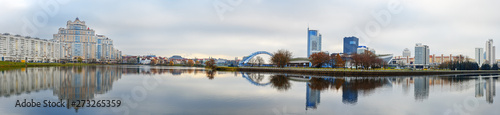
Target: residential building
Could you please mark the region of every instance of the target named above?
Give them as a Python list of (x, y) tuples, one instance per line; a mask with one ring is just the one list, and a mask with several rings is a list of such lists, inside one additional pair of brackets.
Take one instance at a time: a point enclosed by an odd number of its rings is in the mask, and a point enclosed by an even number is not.
[(13, 35), (8, 33), (0, 34), (0, 52), (3, 61), (16, 61), (20, 62), (24, 61), (29, 62), (58, 62), (62, 60), (67, 61), (76, 61), (76, 59), (81, 58), (83, 62), (104, 61), (115, 61), (122, 58), (121, 52), (113, 47), (113, 41), (110, 39), (102, 35), (96, 35), (94, 30), (86, 26), (84, 21), (80, 21), (77, 17), (76, 20), (67, 22), (67, 28), (59, 28), (58, 34), (54, 34), (54, 39), (48, 40), (47, 39), (33, 38), (29, 36)]
[(487, 64), (491, 65), (490, 66), (494, 64), (495, 62), (496, 64), (495, 53), (495, 46), (493, 46), (493, 41), (494, 40), (490, 39), (486, 42), (485, 49), (485, 62), (489, 62)]
[(56, 41), (61, 42), (61, 46), (62, 50), (60, 51), (61, 55), (61, 59), (66, 60), (73, 60), (79, 58), (83, 59), (83, 60), (88, 62), (93, 61), (110, 61), (118, 59), (121, 59), (121, 52), (113, 47), (113, 41), (105, 36), (103, 35), (97, 35), (94, 30), (86, 25), (85, 21), (80, 21), (79, 18), (76, 18), (75, 21), (67, 21), (66, 28), (59, 28), (58, 33), (53, 35), (53, 39)]
[(23, 61), (30, 62), (55, 62), (61, 58), (59, 53), (60, 47), (60, 43), (53, 40), (49, 40), (29, 37), (30, 36), (12, 35), (8, 33), (3, 33), (5, 34), (0, 34), (0, 53), (2, 56), (2, 61), (15, 61), (19, 62)]
[(483, 48), (475, 48), (475, 60), (478, 65), (482, 65), (484, 61), (485, 58), (483, 54), (484, 54), (484, 52)]
[(322, 42), (321, 44), (322, 39), (321, 41), (322, 37), (321, 34), (318, 33), (318, 30), (309, 30), (309, 27), (308, 29), (308, 38), (307, 53), (307, 57), (308, 57), (312, 54), (314, 53), (321, 52)]
[(357, 49), (359, 45), (359, 38), (353, 36), (351, 37), (344, 37), (343, 42), (344, 42), (343, 45), (343, 53), (348, 55), (355, 54), (357, 53)]

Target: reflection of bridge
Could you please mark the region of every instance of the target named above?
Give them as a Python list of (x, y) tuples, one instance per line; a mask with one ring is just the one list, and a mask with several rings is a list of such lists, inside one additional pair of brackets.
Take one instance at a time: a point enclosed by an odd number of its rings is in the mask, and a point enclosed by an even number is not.
[(243, 78), (247, 79), (248, 81), (254, 85), (259, 86), (266, 86), (270, 84), (271, 84), (271, 82), (265, 83), (261, 83), (257, 82), (250, 77), (249, 76), (245, 71), (245, 73), (243, 72), (239, 72), (241, 73)]
[(273, 54), (266, 51), (258, 51), (256, 52), (255, 52), (248, 56), (243, 58), (239, 63), (238, 66), (242, 66), (248, 63), (250, 60), (251, 59), (257, 55), (262, 54), (266, 54), (272, 57), (273, 55)]
[[(293, 75), (288, 75), (284, 74), (287, 81), (304, 82), (306, 83), (306, 110), (311, 109), (316, 109), (320, 102), (321, 91), (326, 89), (322, 88), (329, 88), (336, 85), (337, 83), (341, 83), (338, 85), (342, 85), (342, 102), (345, 104), (356, 104), (358, 100), (358, 90), (364, 90), (366, 91), (375, 89), (376, 87), (380, 87), (385, 86), (392, 87), (393, 80), (389, 78), (367, 78), (345, 77), (331, 77), (315, 76)], [(251, 74), (253, 73), (240, 72), (243, 78), (244, 78), (254, 85), (259, 86), (276, 85), (275, 82), (270, 82), (272, 81), (261, 83), (262, 79), (264, 79), (264, 76), (260, 74)], [(325, 86), (325, 82), (326, 83), (333, 86)]]

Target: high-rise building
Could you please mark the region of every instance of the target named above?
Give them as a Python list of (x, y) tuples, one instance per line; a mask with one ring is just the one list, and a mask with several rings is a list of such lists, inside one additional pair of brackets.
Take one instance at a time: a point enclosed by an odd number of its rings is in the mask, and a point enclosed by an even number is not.
[(483, 64), (484, 60), (484, 54), (483, 56), (484, 52), (483, 48), (475, 48), (475, 57), (476, 63), (480, 66)]
[(322, 42), (321, 37), (322, 37), (321, 34), (318, 33), (318, 30), (309, 30), (309, 27), (308, 29), (308, 39), (307, 52), (307, 56), (308, 58), (311, 54), (321, 52), (321, 40)]
[(80, 21), (77, 17), (75, 21), (67, 21), (67, 28), (59, 28), (58, 34), (54, 34), (51, 40), (29, 37), (31, 36), (12, 35), (8, 33), (0, 34), (0, 53), (2, 56), (2, 61), (16, 61), (23, 62), (21, 61), (32, 62), (58, 62), (62, 60), (71, 60), (76, 61), (75, 59), (81, 58), (84, 62), (99, 61), (113, 61), (122, 58), (121, 52), (113, 47), (113, 41), (105, 36), (95, 34), (95, 31), (85, 25), (85, 21)]
[(493, 41), (492, 39), (488, 39), (490, 40), (486, 42), (485, 49), (485, 54), (486, 54), (485, 58), (485, 62), (489, 62), (486, 64), (489, 64), (491, 67), (495, 62), (496, 64), (495, 53), (495, 46), (493, 46)]
[(413, 64), (420, 66), (420, 65), (424, 67), (422, 68), (426, 68), (427, 65), (428, 67), (429, 61), (429, 55), (430, 51), (428, 46), (426, 45), (422, 45), (421, 43), (417, 43), (415, 47), (415, 63)]
[(343, 52), (345, 54), (355, 54), (357, 53), (357, 49), (359, 45), (359, 38), (353, 36), (351, 37), (344, 37)]
[(407, 48), (405, 48), (403, 52), (403, 57), (411, 57), (411, 53), (409, 49)]
[(76, 18), (75, 21), (67, 21), (66, 28), (59, 28), (58, 34), (53, 34), (54, 40), (61, 42), (62, 51), (60, 51), (61, 59), (72, 60), (70, 59), (81, 58), (86, 61), (99, 61), (119, 59), (121, 58), (121, 52), (113, 47), (113, 41), (105, 36), (103, 35), (97, 35), (94, 30), (86, 26), (85, 21), (80, 21), (79, 18)]

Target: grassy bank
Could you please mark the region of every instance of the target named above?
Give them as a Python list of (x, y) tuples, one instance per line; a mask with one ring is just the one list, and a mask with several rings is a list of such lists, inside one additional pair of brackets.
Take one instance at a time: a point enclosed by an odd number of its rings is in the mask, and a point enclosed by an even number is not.
[(261, 67), (244, 67), (240, 68), (237, 68), (238, 71), (261, 72), (265, 72), (286, 73), (290, 73), (310, 75), (314, 75), (337, 76), (401, 76), (424, 75), (431, 75), (454, 74), (458, 74), (479, 73), (500, 73), (500, 71), (488, 70), (460, 70), (456, 71), (452, 70), (391, 70), (386, 70), (382, 69), (374, 70), (363, 70), (345, 69), (341, 69), (319, 68), (281, 68)]
[(216, 70), (221, 71), (240, 71), (240, 68), (236, 67), (217, 67)]
[(96, 64), (78, 63), (68, 63), (64, 64), (60, 63), (28, 63), (14, 62), (0, 61), (0, 70), (14, 69), (28, 67), (38, 67), (55, 66), (83, 66), (92, 65), (96, 65)]

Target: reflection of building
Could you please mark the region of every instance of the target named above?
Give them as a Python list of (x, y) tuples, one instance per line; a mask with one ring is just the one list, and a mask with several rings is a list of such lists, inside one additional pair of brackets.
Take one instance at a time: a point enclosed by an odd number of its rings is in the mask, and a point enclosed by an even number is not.
[(310, 84), (312, 83), (309, 82), (305, 85), (307, 86), (306, 99), (306, 110), (310, 108), (315, 109), (317, 108), (317, 106), (320, 102), (320, 90), (315, 90), (310, 88)]
[(474, 81), (476, 82), (475, 85), (475, 97), (482, 97), (484, 93), (483, 87), (484, 85), (483, 81), (481, 76), (480, 76)]
[(429, 94), (429, 78), (425, 77), (421, 77), (419, 78), (414, 78), (414, 92), (415, 100), (423, 100), (428, 98)]
[(15, 70), (0, 73), (0, 96), (18, 95), (31, 92), (49, 89), (53, 90), (54, 95), (57, 95), (59, 99), (68, 101), (93, 99), (96, 94), (103, 94), (111, 90), (113, 82), (121, 78), (122, 73), (118, 68), (109, 68), (105, 67), (59, 67), (37, 68), (31, 68)]
[(322, 45), (321, 40), (322, 42), (321, 34), (318, 33), (318, 30), (309, 30), (309, 27), (308, 29), (308, 37), (307, 52), (307, 56), (308, 58), (311, 54), (321, 52), (321, 46), (322, 48), (321, 43)]
[(486, 85), (485, 87), (486, 91), (485, 98), (486, 96), (486, 101), (491, 104), (492, 102), (493, 104), (493, 98), (495, 95), (495, 82), (491, 76), (486, 82), (485, 85)]
[(486, 80), (483, 80), (483, 77), (479, 76), (475, 81), (475, 95), (477, 98), (482, 97), (485, 95), (486, 101), (491, 104), (492, 102), (493, 104), (493, 99), (496, 94), (495, 85), (496, 84), (494, 78), (492, 77), (486, 78)]
[(357, 90), (352, 88), (354, 84), (349, 83), (345, 83), (343, 87), (342, 88), (342, 102), (345, 104), (356, 104), (358, 99), (358, 92)]

